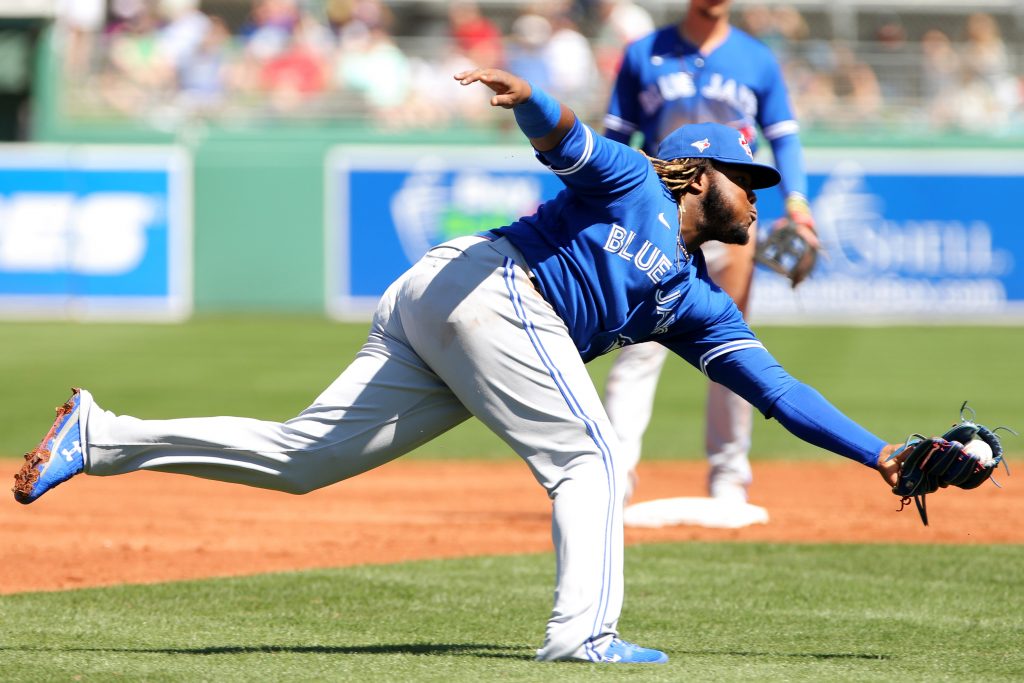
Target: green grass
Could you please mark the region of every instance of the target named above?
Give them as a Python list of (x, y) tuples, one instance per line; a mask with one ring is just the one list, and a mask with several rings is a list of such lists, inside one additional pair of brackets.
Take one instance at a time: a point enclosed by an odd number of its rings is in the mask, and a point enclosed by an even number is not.
[[(431, 562), (0, 597), (0, 680), (7, 681), (470, 681), (627, 680), (662, 681), (1007, 681), (1023, 679), (1024, 546), (833, 546), (687, 543), (631, 547), (627, 553), (627, 598), (621, 626), (624, 637), (668, 650), (673, 659), (665, 668), (533, 663), (550, 607), (554, 563), (551, 554)], [(284, 420), (302, 409), (345, 367), (366, 335), (366, 325), (341, 325), (313, 317), (199, 318), (185, 325), (0, 324), (0, 410), (4, 416), (0, 454), (18, 455), (38, 440), (70, 385), (88, 386), (106, 408), (146, 418), (225, 414)], [(1024, 368), (1015, 357), (1024, 344), (1024, 328), (764, 328), (759, 335), (790, 372), (820, 389), (833, 402), (882, 436), (896, 439), (911, 431), (936, 431), (953, 422), (961, 400), (970, 399), (982, 422), (1024, 427)], [(701, 375), (680, 362), (665, 371), (647, 444), (648, 458), (700, 458), (704, 386)], [(514, 458), (505, 445), (472, 421), (421, 449), (412, 458)], [(757, 421), (754, 458), (829, 458), (766, 421)], [(602, 384), (610, 358), (591, 364), (595, 379)], [(1024, 450), (1011, 438), (1009, 452)]]
[[(89, 387), (104, 408), (145, 418), (230, 414), (284, 420), (303, 409), (348, 363), (366, 336), (367, 324), (337, 324), (318, 317), (246, 316), (225, 318), (202, 317), (183, 325), (141, 325), (42, 323), (0, 323), (0, 414), (4, 415), (4, 428), (0, 433), (0, 455), (18, 456), (36, 443), (51, 422), (51, 408), (65, 399), (69, 385)], [(835, 404), (883, 438), (895, 441), (914, 431), (936, 432), (955, 422), (960, 403), (968, 398), (983, 423), (1024, 427), (1024, 365), (1016, 361), (1024, 342), (1024, 327), (824, 328), (769, 327), (757, 330), (767, 346), (791, 373), (819, 389)], [(654, 418), (646, 439), (645, 457), (653, 459), (701, 458), (705, 383), (701, 375), (683, 362), (670, 359), (661, 380)], [(420, 449), (414, 457), (442, 458), (513, 458), (508, 448), (474, 420)], [(831, 457), (791, 437), (775, 423), (756, 418), (754, 458)], [(605, 357), (591, 364), (592, 373), (600, 387), (612, 359)], [(1024, 449), (1011, 439), (1006, 442), (1011, 455)]]
[(1023, 625), (1024, 549), (1018, 546), (831, 546), (687, 543), (630, 547), (627, 553), (627, 600), (620, 626), (624, 637), (667, 650), (672, 660), (664, 667), (626, 667), (533, 663), (550, 607), (553, 560), (550, 554), (428, 562), (257, 576), (251, 578), (0, 596), (4, 628), (0, 649), (4, 681), (339, 681), (536, 681), (633, 680), (656, 681), (1009, 681), (1024, 678), (1024, 653), (1018, 641)]

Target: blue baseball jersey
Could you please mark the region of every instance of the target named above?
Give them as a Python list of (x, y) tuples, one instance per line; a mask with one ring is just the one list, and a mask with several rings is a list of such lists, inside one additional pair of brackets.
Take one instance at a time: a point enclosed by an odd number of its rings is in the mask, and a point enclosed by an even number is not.
[(585, 362), (621, 346), (646, 341), (659, 341), (715, 381), (722, 383), (803, 439), (871, 466), (884, 442), (844, 416), (816, 392), (789, 375), (754, 336), (731, 298), (711, 281), (701, 251), (688, 254), (679, 242), (678, 206), (648, 160), (635, 149), (599, 135), (579, 120), (555, 148), (537, 155), (562, 180), (567, 188), (540, 206), (537, 212), (491, 232), (507, 237), (520, 250), (540, 292), (565, 323), (567, 331)]
[[(540, 206), (536, 213), (493, 232), (507, 236), (523, 254), (542, 293), (566, 323), (569, 333), (585, 361), (629, 344), (655, 339), (670, 346), (674, 339), (687, 338), (700, 346), (755, 339), (732, 300), (710, 280), (701, 252), (688, 254), (679, 241), (678, 206), (650, 163), (639, 151), (596, 134), (591, 128), (578, 121), (556, 149), (537, 155), (566, 184), (566, 190)], [(694, 349), (688, 346), (681, 351), (693, 362)]]
[(780, 67), (769, 47), (741, 30), (731, 26), (725, 41), (706, 55), (679, 34), (678, 27), (672, 24), (642, 38), (627, 47), (604, 122), (607, 136), (627, 143), (634, 132), (642, 132), (644, 150), (654, 155), (661, 140), (679, 126), (692, 123), (715, 122), (738, 128), (756, 151), (758, 126), (772, 146), (776, 164), (783, 177), (783, 194), (798, 193), (806, 195), (806, 177), (798, 135), (799, 127), (794, 117)]

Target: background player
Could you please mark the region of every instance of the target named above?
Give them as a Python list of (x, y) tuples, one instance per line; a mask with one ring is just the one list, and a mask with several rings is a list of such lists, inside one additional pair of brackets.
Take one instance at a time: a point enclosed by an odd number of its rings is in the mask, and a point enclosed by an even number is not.
[(619, 640), (617, 626), (623, 599), (622, 489), (626, 475), (618, 465), (618, 443), (584, 363), (629, 341), (656, 337), (697, 368), (728, 385), (802, 439), (877, 469), (891, 486), (897, 482), (898, 459), (886, 460), (895, 449), (836, 410), (819, 393), (788, 375), (750, 331), (732, 301), (709, 282), (700, 246), (710, 239), (743, 243), (756, 216), (754, 189), (779, 182), (777, 170), (754, 162), (737, 131), (714, 123), (683, 127), (664, 141), (657, 160), (597, 135), (568, 109), (522, 79), (498, 70), (475, 70), (455, 75), (464, 86), (481, 81), (493, 90), (492, 105), (513, 108), (518, 123), (545, 164), (564, 181), (567, 189), (530, 216), (482, 235), (457, 238), (434, 248), (385, 291), (372, 322), (368, 340), (346, 370), (300, 415), (283, 423), (233, 417), (144, 420), (103, 411), (89, 392), (79, 389), (59, 411), (57, 420), (16, 477), (15, 497), (26, 504), (75, 474), (116, 475), (144, 469), (177, 473), (301, 494), (355, 476), (406, 453), (474, 415), (501, 437), (525, 460), (552, 500), (556, 575), (555, 605), (538, 659), (661, 663), (666, 654)]
[[(787, 213), (811, 244), (818, 245), (806, 197), (807, 183), (798, 131), (779, 64), (768, 47), (729, 23), (730, 0), (691, 0), (685, 17), (678, 24), (663, 27), (626, 48), (605, 120), (606, 137), (628, 143), (635, 133), (643, 134), (643, 150), (653, 155), (664, 137), (681, 125), (711, 120), (740, 130), (752, 150), (756, 149), (759, 127), (771, 145), (782, 180), (781, 185)], [(605, 390), (605, 407), (623, 447), (623, 465), (631, 471), (630, 486), (635, 480), (635, 467), (640, 458), (642, 437), (650, 420), (656, 387), (668, 350), (660, 344), (650, 343), (623, 348), (609, 372)], [(718, 383), (709, 383), (706, 411), (705, 447), (709, 463), (708, 494), (720, 501), (743, 503), (752, 477), (748, 457), (751, 442), (752, 408), (747, 402)], [(745, 245), (710, 244), (703, 248), (712, 279), (732, 297), (741, 311), (746, 315), (754, 266), (755, 234)]]

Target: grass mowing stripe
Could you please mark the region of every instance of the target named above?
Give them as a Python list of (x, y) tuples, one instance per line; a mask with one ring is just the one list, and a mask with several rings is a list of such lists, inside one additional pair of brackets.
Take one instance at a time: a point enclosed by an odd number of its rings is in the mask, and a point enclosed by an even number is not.
[[(0, 372), (5, 388), (0, 397), (5, 428), (0, 434), (0, 455), (17, 456), (34, 446), (52, 421), (51, 408), (66, 399), (69, 385), (91, 388), (104, 408), (145, 418), (160, 418), (230, 414), (277, 420), (293, 417), (342, 371), (366, 337), (367, 324), (336, 324), (317, 316), (268, 316), (200, 317), (181, 325), (152, 325), (44, 323), (5, 323), (0, 326)], [(1024, 427), (1024, 365), (1012, 362), (1024, 344), (1024, 327), (830, 328), (766, 327), (756, 330), (768, 348), (793, 375), (820, 389), (835, 404), (884, 438), (894, 441), (913, 431), (940, 431), (955, 421), (960, 402), (969, 398), (983, 424)], [(659, 389), (653, 419), (645, 440), (645, 458), (701, 458), (705, 383), (701, 374), (680, 361), (667, 363)], [(418, 450), (416, 458), (515, 458), (511, 451), (477, 421), (472, 420)], [(790, 436), (775, 421), (755, 420), (753, 458), (832, 457)], [(612, 358), (602, 357), (589, 366), (600, 387)], [(1024, 450), (1012, 437), (1005, 442), (1012, 457)]]
[(95, 680), (195, 681), (314, 680), (406, 681), (678, 680), (853, 681), (1019, 680), (1024, 674), (1024, 654), (1019, 646), (1024, 588), (1024, 549), (1019, 546), (878, 546), (685, 543), (632, 546), (627, 553), (627, 597), (621, 626), (624, 637), (668, 650), (672, 661), (664, 667), (625, 667), (531, 662), (550, 608), (553, 559), (550, 554), (407, 563), (218, 580), (0, 596), (5, 634), (0, 645), (4, 681)]

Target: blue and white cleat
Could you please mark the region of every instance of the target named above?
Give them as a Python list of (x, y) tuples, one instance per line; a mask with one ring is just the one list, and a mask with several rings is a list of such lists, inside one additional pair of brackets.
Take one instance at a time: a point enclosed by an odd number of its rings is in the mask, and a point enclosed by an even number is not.
[(607, 663), (639, 663), (660, 664), (667, 663), (669, 659), (666, 653), (655, 649), (645, 648), (617, 638), (611, 642), (601, 661)]
[(56, 409), (56, 419), (46, 435), (37, 447), (25, 455), (26, 462), (15, 476), (14, 496), (19, 503), (26, 504), (31, 503), (52, 488), (78, 474), (84, 470), (84, 458), (79, 421), (80, 389), (73, 387), (71, 399)]

